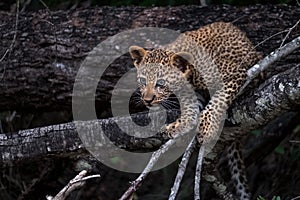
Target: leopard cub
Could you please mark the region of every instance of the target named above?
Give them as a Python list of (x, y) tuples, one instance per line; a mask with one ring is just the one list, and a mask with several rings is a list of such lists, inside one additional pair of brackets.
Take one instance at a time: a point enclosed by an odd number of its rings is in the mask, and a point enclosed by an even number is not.
[[(247, 69), (253, 65), (260, 59), (260, 55), (256, 52), (254, 47), (244, 33), (236, 27), (230, 23), (216, 22), (196, 30), (182, 33), (175, 41), (170, 44), (158, 49), (148, 50), (138, 46), (130, 46), (129, 51), (137, 71), (137, 78), (141, 94), (141, 98), (146, 106), (154, 106), (165, 103), (172, 93), (180, 96), (181, 116), (174, 122), (165, 126), (164, 131), (171, 137), (175, 137), (179, 134), (185, 133), (197, 126), (197, 137), (199, 142), (203, 144), (209, 143), (216, 135), (219, 130), (220, 124), (223, 119), (227, 109), (237, 94), (245, 79)], [(200, 113), (198, 100), (189, 91), (189, 85), (193, 90), (208, 91), (213, 91), (210, 100), (203, 110)]]

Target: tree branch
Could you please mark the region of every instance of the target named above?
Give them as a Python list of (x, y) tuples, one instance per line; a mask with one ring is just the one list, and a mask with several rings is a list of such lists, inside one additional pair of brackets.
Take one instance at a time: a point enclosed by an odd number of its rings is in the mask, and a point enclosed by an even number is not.
[(151, 171), (156, 163), (163, 153), (164, 153), (175, 143), (175, 139), (172, 139), (168, 141), (159, 148), (159, 150), (155, 151), (152, 155), (147, 165), (143, 171), (136, 180), (131, 183), (131, 185), (122, 196), (119, 200), (126, 200), (140, 187), (142, 182)]
[[(272, 52), (263, 59), (256, 64), (247, 71), (247, 75), (248, 75), (247, 79), (244, 85), (241, 87), (239, 95), (241, 94), (241, 93), (249, 84), (255, 78), (263, 71), (267, 69), (269, 67), (275, 62), (279, 60), (288, 55), (295, 50), (300, 47), (300, 36), (297, 37), (290, 42)], [(297, 25), (299, 22), (299, 21), (295, 24)]]
[(197, 162), (196, 167), (195, 179), (194, 184), (194, 200), (200, 200), (201, 193), (200, 192), (201, 175), (202, 165), (204, 157), (205, 146), (203, 145), (202, 145), (199, 150)]
[(94, 178), (98, 178), (102, 177), (99, 175), (95, 175), (87, 176), (86, 178), (87, 172), (86, 170), (83, 170), (65, 186), (55, 197), (47, 196), (47, 200), (65, 200), (73, 191), (78, 189), (84, 186), (86, 180)]
[(267, 80), (261, 85), (248, 95), (240, 98), (234, 103), (229, 111), (229, 120), (234, 124), (239, 124), (244, 127), (248, 129), (252, 129), (257, 128), (276, 118), (281, 114), (285, 112), (296, 110), (299, 106), (300, 98), (300, 69), (299, 64), (295, 64), (295, 66), (285, 71), (274, 76)]
[[(258, 88), (248, 95), (238, 98), (229, 111), (229, 120), (235, 124), (239, 124), (243, 127), (245, 132), (263, 125), (285, 112), (292, 111), (299, 107), (300, 97), (300, 89), (299, 85), (300, 69), (298, 65), (294, 65), (296, 66), (269, 79)], [(10, 134), (0, 134), (0, 162), (2, 164), (19, 161), (26, 159), (37, 159), (42, 156), (48, 155), (65, 156), (73, 152), (80, 153), (84, 152), (82, 146), (82, 142), (78, 136), (73, 123), (65, 123), (67, 124), (53, 125), (45, 127), (24, 130)], [(116, 125), (116, 121), (125, 124), (131, 121), (131, 116), (119, 117), (111, 119), (102, 119), (97, 121), (97, 125), (102, 126), (106, 134), (112, 141), (116, 141), (115, 144), (125, 149), (135, 150), (142, 149), (155, 149), (165, 142), (165, 138), (158, 135), (150, 138), (145, 139), (133, 138), (121, 132)], [(151, 114), (153, 119), (160, 120), (160, 112)], [(148, 119), (145, 115), (137, 115), (137, 120), (144, 121)], [(174, 119), (177, 116), (173, 115)], [(94, 125), (91, 122), (90, 126)], [(87, 130), (89, 128), (87, 124)], [(134, 127), (128, 127), (129, 129)]]
[(180, 185), (186, 169), (187, 165), (189, 161), (190, 157), (194, 151), (197, 141), (195, 136), (192, 141), (189, 144), (185, 151), (184, 155), (183, 155), (180, 163), (178, 167), (178, 171), (176, 177), (174, 181), (173, 187), (171, 188), (171, 192), (169, 198), (169, 200), (175, 200), (176, 197), (179, 190)]

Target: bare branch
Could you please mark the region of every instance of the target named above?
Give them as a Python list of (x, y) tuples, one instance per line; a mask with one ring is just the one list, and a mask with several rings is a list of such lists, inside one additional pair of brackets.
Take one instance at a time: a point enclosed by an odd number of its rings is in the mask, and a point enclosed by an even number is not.
[(300, 144), (300, 141), (296, 140), (290, 140), (289, 142), (291, 143)]
[[(238, 95), (240, 95), (252, 80), (258, 76), (259, 74), (260, 73), (269, 67), (276, 61), (286, 56), (295, 50), (300, 47), (300, 36), (297, 37), (290, 42), (272, 52), (258, 63), (256, 64), (247, 71), (247, 75), (248, 75), (247, 79), (244, 85), (242, 86)], [(299, 22), (298, 20), (297, 25)]]
[(84, 186), (86, 180), (93, 178), (99, 178), (102, 176), (98, 175), (93, 175), (85, 177), (87, 175), (87, 171), (85, 170), (83, 170), (64, 187), (55, 197), (47, 196), (47, 199), (50, 200), (63, 200), (67, 198), (73, 191), (78, 189)]
[(254, 48), (256, 48), (261, 45), (265, 43), (265, 42), (278, 35), (281, 35), (283, 33), (288, 32), (288, 30), (283, 30), (281, 31), (276, 33), (270, 36), (269, 36), (255, 45)]
[(147, 165), (143, 171), (137, 179), (131, 183), (131, 185), (127, 190), (122, 196), (119, 200), (126, 200), (141, 186), (141, 182), (143, 181), (153, 168), (156, 163), (162, 154), (166, 152), (175, 142), (175, 139), (170, 139), (170, 140), (161, 146), (158, 150), (153, 153)]
[(239, 124), (245, 128), (250, 130), (264, 125), (282, 114), (282, 113), (295, 110), (299, 106), (300, 98), (300, 79), (299, 81), (300, 73), (300, 66), (299, 64), (283, 72), (278, 74), (272, 77), (266, 81), (252, 92), (246, 97), (242, 98), (237, 102), (233, 104), (229, 111), (229, 120), (235, 124)]
[(25, 187), (24, 191), (22, 191), (22, 193), (18, 198), (17, 200), (21, 200), (26, 199), (26, 194), (27, 196), (30, 192), (34, 191), (34, 189), (37, 185), (41, 183), (44, 177), (45, 177), (47, 173), (53, 169), (54, 165), (50, 164), (46, 164), (40, 174), (38, 178), (32, 180), (32, 181), (29, 185)]
[[(245, 132), (250, 131), (253, 127), (256, 128), (265, 124), (281, 114), (295, 109), (300, 101), (300, 89), (299, 84), (300, 68), (297, 64), (296, 66), (271, 78), (252, 92), (238, 99), (232, 106), (229, 111), (229, 120), (235, 124), (239, 124), (244, 128)], [(61, 156), (61, 155), (68, 156), (68, 154), (76, 152), (78, 154), (82, 153), (82, 143), (80, 139), (73, 123), (67, 123), (65, 124), (53, 125), (49, 126), (19, 131), (19, 132), (11, 134), (14, 137), (10, 137), (10, 134), (0, 134), (0, 159), (0, 163), (2, 164), (31, 159), (37, 159), (42, 156), (52, 155)], [(132, 119), (129, 115), (122, 117), (117, 117), (112, 120), (106, 119), (98, 120), (97, 124), (109, 130), (106, 134), (113, 141), (117, 141), (116, 145), (121, 146), (125, 149), (131, 149), (131, 150), (156, 148), (166, 141), (160, 136), (141, 140), (137, 138), (132, 138), (120, 133), (119, 129), (115, 128), (112, 122), (117, 121), (125, 124)], [(153, 111), (151, 119), (159, 119), (160, 112), (154, 113)], [(142, 121), (146, 119), (140, 114), (137, 120)], [(19, 155), (17, 152), (23, 152)], [(18, 144), (17, 146), (11, 144)], [(116, 139), (117, 137), (122, 139)]]
[(199, 150), (197, 162), (196, 169), (195, 177), (194, 188), (194, 200), (200, 200), (200, 195), (201, 195), (200, 191), (201, 175), (202, 163), (203, 163), (205, 147), (206, 146), (202, 145), (201, 146)]
[(39, 0), (39, 2), (48, 10), (46, 11), (50, 11), (49, 7), (47, 5), (43, 0)]
[(30, 4), (32, 0), (26, 0), (23, 4), (23, 6), (21, 10), (21, 13), (25, 11), (28, 5), (30, 5)]
[(300, 199), (300, 196), (298, 196), (293, 198), (290, 200), (295, 200)]
[(169, 198), (169, 200), (175, 200), (176, 197), (181, 183), (183, 177), (188, 163), (191, 156), (195, 148), (197, 141), (195, 136), (189, 144), (185, 151), (184, 155), (182, 157), (181, 162), (179, 165), (177, 174), (172, 188), (171, 187), (171, 192)]
[(282, 41), (282, 42), (279, 48), (281, 48), (290, 34), (292, 30), (296, 27), (297, 27), (300, 22), (300, 20), (298, 20), (294, 25), (293, 27), (292, 25), (292, 27), (288, 29), (288, 32)]
[(241, 87), (240, 91), (242, 92), (251, 81), (256, 77), (263, 71), (269, 67), (276, 61), (284, 57), (289, 54), (296, 49), (300, 47), (300, 36), (293, 40), (282, 47), (277, 49), (273, 52), (272, 52), (262, 60), (247, 71), (248, 78), (247, 79), (246, 83)]

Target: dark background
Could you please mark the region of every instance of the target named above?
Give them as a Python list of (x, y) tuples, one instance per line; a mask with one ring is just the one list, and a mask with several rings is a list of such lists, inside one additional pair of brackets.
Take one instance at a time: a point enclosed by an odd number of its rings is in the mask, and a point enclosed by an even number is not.
[[(66, 1), (58, 0), (45, 0), (43, 1), (51, 10), (64, 9), (72, 9), (80, 7), (99, 6), (148, 6), (168, 6), (189, 5), (199, 5), (201, 0), (122, 0), (124, 1), (118, 0), (64, 0)], [(206, 5), (230, 4), (228, 5), (242, 6), (258, 4), (281, 4), (296, 5), (298, 1), (294, 0), (206, 0)], [(34, 10), (43, 9), (46, 7), (40, 1), (36, 0), (29, 1), (24, 0), (20, 0), (20, 4), (29, 4), (25, 6), (27, 10)], [(16, 1), (14, 0), (9, 0), (5, 1), (0, 1), (0, 10), (8, 10), (12, 9)]]

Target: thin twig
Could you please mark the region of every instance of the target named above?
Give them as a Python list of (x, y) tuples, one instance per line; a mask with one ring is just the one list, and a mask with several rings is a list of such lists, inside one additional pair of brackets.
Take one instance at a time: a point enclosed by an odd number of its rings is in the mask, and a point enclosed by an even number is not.
[(90, 179), (97, 178), (101, 178), (101, 175), (99, 174), (95, 174), (97, 175), (93, 175), (85, 177), (79, 180), (76, 180), (72, 181), (72, 184), (79, 182), (85, 181)]
[(131, 197), (134, 192), (140, 187), (142, 182), (150, 172), (153, 168), (156, 163), (162, 154), (163, 154), (175, 143), (175, 139), (171, 139), (164, 144), (156, 151), (153, 153), (147, 165), (143, 171), (136, 180), (131, 183), (131, 185), (122, 196), (119, 200), (126, 200)]
[(49, 7), (47, 5), (43, 0), (39, 0), (42, 5), (49, 11), (50, 11)]
[(258, 76), (259, 74), (270, 66), (276, 61), (280, 59), (289, 54), (300, 46), (300, 36), (299, 36), (290, 42), (283, 46), (282, 46), (284, 42), (292, 30), (299, 24), (300, 20), (298, 20), (291, 28), (281, 31), (265, 39), (261, 42), (257, 44), (254, 48), (262, 44), (266, 41), (275, 36), (281, 34), (285, 32), (288, 32), (282, 42), (279, 48), (272, 52), (258, 63), (251, 67), (247, 72), (248, 77), (247, 78), (245, 84), (241, 87), (237, 96), (241, 95), (244, 91), (244, 90), (254, 78)]
[[(268, 59), (271, 59), (267, 57), (266, 57), (257, 64), (256, 64), (247, 71), (247, 74), (248, 76), (246, 80), (246, 83), (241, 87), (237, 96), (241, 95), (244, 91), (244, 90), (253, 79), (258, 76), (258, 74), (264, 70), (271, 65), (271, 64), (279, 59), (284, 56), (289, 54), (290, 52), (280, 57), (274, 56), (276, 57), (274, 61), (270, 60), (271, 61), (270, 64), (267, 65), (269, 66), (259, 66), (261, 65), (260, 63), (267, 58)], [(268, 40), (272, 38), (285, 32), (288, 32), (282, 42), (279, 48), (275, 49), (278, 50), (280, 50), (283, 44), (290, 33), (298, 24), (300, 20), (290, 28), (276, 33), (268, 37), (254, 46), (253, 49), (264, 43)], [(271, 55), (276, 55), (275, 52), (271, 52), (270, 56)], [(254, 73), (255, 73), (252, 78), (251, 74)], [(269, 63), (269, 60), (266, 62), (267, 63)], [(244, 59), (246, 59), (245, 57)]]
[(255, 48), (260, 45), (264, 43), (271, 38), (281, 34), (285, 32), (287, 32), (287, 33), (284, 38), (280, 45), (276, 50), (272, 52), (258, 63), (251, 67), (247, 72), (248, 77), (247, 78), (245, 84), (241, 87), (239, 92), (237, 96), (241, 95), (252, 80), (256, 77), (263, 71), (273, 64), (276, 61), (280, 59), (289, 54), (300, 46), (299, 42), (299, 38), (300, 36), (296, 38), (292, 41), (283, 46), (282, 46), (285, 41), (291, 32), (300, 22), (300, 20), (298, 20), (291, 28), (284, 30), (274, 34), (260, 42), (256, 45), (253, 47)]
[(288, 142), (293, 143), (300, 144), (300, 141), (296, 140), (291, 140)]
[(196, 143), (197, 143), (196, 137), (194, 137), (191, 141), (186, 149), (184, 154), (182, 157), (181, 162), (179, 165), (177, 174), (172, 188), (171, 187), (171, 192), (169, 198), (169, 200), (175, 200), (176, 197), (181, 183), (183, 177), (188, 163), (190, 158), (190, 157), (194, 151)]
[(243, 90), (247, 87), (249, 83), (263, 71), (269, 67), (276, 61), (286, 56), (295, 50), (300, 47), (300, 36), (298, 36), (290, 42), (272, 52), (263, 59), (248, 70), (247, 73), (248, 76), (246, 81), (244, 85), (242, 86), (238, 95), (242, 94)]
[[(15, 25), (15, 29), (13, 38), (10, 45), (8, 49), (6, 49), (5, 53), (3, 55), (0, 60), (1, 63), (9, 52), (10, 53), (11, 53), (13, 48), (14, 47), (17, 35), (18, 26), (19, 22), (19, 9), (20, 1), (18, 0), (16, 2), (16, 8)], [(1, 82), (4, 77), (6, 69), (6, 66), (4, 66), (3, 72), (1, 77), (0, 80)]]
[[(55, 46), (55, 58), (54, 63), (57, 63), (58, 51), (58, 47), (57, 42), (58, 44), (57, 40), (58, 42), (57, 35), (57, 27), (53, 23), (46, 20), (49, 23), (53, 26), (54, 26), (54, 30)], [(43, 0), (39, 0), (41, 4), (45, 7), (50, 16), (51, 20), (53, 18), (52, 15), (51, 11), (49, 7), (47, 5)]]
[(85, 170), (83, 170), (64, 187), (55, 197), (47, 196), (46, 198), (49, 200), (62, 200), (66, 199), (69, 195), (69, 194), (75, 190), (80, 188), (84, 185), (86, 180), (93, 178), (98, 178), (102, 177), (98, 174), (97, 175), (93, 175), (85, 177), (87, 173), (87, 171)]
[(279, 48), (281, 48), (288, 37), (293, 29), (297, 26), (298, 26), (298, 25), (300, 22), (300, 21), (299, 19), (296, 23), (296, 25), (295, 23), (293, 27), (292, 25), (292, 27), (288, 29), (288, 32), (282, 41), (282, 42)]
[(47, 173), (53, 169), (53, 164), (51, 163), (45, 165), (43, 170), (41, 172), (38, 178), (33, 179), (29, 185), (25, 187), (24, 192), (23, 190), (21, 194), (17, 199), (17, 200), (21, 200), (26, 199), (26, 197), (30, 192), (34, 191), (34, 189), (44, 178)]
[(267, 41), (272, 38), (283, 33), (288, 32), (288, 30), (285, 30), (278, 32), (268, 37), (254, 46), (254, 48), (258, 47), (259, 46)]
[(243, 15), (237, 18), (230, 22), (233, 24), (240, 20), (241, 19), (247, 16), (245, 15)]
[(200, 147), (198, 156), (196, 170), (195, 177), (194, 194), (194, 200), (200, 200), (200, 188), (201, 176), (201, 172), (204, 155), (205, 147), (204, 145), (200, 145), (202, 146)]
[(290, 200), (295, 200), (300, 199), (300, 196), (298, 196), (293, 198)]
[(25, 11), (28, 5), (30, 5), (30, 4), (32, 0), (28, 0), (24, 2), (23, 5), (22, 10), (21, 8), (21, 13)]

